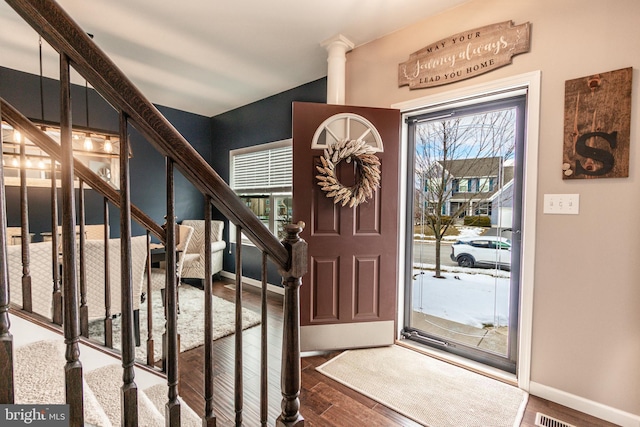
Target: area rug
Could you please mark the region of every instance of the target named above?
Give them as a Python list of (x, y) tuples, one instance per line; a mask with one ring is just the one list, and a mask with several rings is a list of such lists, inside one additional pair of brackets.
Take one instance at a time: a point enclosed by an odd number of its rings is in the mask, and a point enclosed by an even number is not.
[(319, 372), (426, 426), (435, 427), (506, 427), (519, 426), (527, 403), (528, 394), (520, 389), (424, 355), (406, 348), (395, 345), (381, 348), (346, 351), (317, 368)]
[[(178, 332), (180, 336), (180, 352), (184, 351), (204, 344), (204, 291), (185, 284), (178, 287), (180, 312), (178, 316)], [(235, 333), (235, 304), (213, 295), (214, 318), (213, 323), (213, 340)], [(160, 360), (162, 355), (162, 336), (165, 330), (164, 308), (162, 304), (160, 289), (152, 291), (153, 319), (154, 357), (156, 361)], [(136, 347), (136, 360), (146, 363), (147, 318), (147, 302), (140, 305), (141, 346)], [(243, 321), (242, 325), (244, 330), (260, 323), (260, 314), (248, 309), (242, 308)], [(104, 343), (104, 329), (103, 320), (90, 322), (89, 338)], [(113, 347), (119, 350), (121, 337), (120, 324), (120, 316), (113, 320)]]

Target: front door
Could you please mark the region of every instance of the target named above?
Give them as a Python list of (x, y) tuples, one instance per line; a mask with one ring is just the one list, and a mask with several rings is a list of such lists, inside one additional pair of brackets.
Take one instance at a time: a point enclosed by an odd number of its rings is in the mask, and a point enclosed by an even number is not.
[[(398, 256), (399, 148), (400, 114), (395, 110), (295, 102), (293, 108), (293, 217), (306, 223), (302, 236), (308, 243), (309, 255), (309, 271), (301, 286), (300, 343), (301, 351), (311, 351), (389, 345), (394, 342), (396, 335)], [(364, 140), (373, 150), (380, 163), (380, 186), (363, 202), (350, 207), (351, 200), (344, 205), (319, 186), (318, 169), (326, 149), (345, 140)], [(362, 181), (364, 175), (355, 161), (347, 162), (345, 158), (335, 164), (335, 176), (342, 186), (352, 188)]]

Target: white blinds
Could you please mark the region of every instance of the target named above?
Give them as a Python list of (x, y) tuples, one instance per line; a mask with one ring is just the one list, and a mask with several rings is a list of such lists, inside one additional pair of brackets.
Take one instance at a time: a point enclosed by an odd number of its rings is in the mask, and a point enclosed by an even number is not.
[(258, 190), (287, 187), (292, 188), (292, 148), (291, 145), (240, 153), (233, 155), (232, 160), (232, 175), (231, 184), (234, 190)]

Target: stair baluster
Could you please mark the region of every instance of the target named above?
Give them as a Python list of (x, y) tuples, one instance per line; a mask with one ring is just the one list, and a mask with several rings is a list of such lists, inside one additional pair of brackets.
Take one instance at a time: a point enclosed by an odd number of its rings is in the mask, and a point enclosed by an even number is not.
[(204, 238), (205, 252), (205, 277), (203, 284), (205, 295), (205, 302), (204, 306), (205, 314), (204, 337), (205, 349), (205, 359), (204, 363), (205, 379), (205, 410), (203, 427), (216, 427), (216, 416), (214, 411), (213, 392), (214, 365), (213, 342), (213, 311), (212, 288), (213, 284), (212, 279), (212, 268), (211, 264), (212, 252), (211, 246), (212, 242), (212, 229), (211, 225), (212, 217), (212, 201), (209, 196), (205, 196), (204, 225), (205, 234)]
[(121, 293), (122, 359), (123, 375), (122, 396), (122, 426), (138, 427), (138, 409), (137, 386), (134, 381), (135, 375), (134, 369), (135, 359), (133, 304), (132, 279), (131, 221), (129, 155), (128, 120), (126, 114), (121, 111), (119, 116), (120, 138), (120, 223), (121, 245)]
[(168, 395), (168, 401), (165, 407), (165, 418), (167, 426), (180, 426), (180, 403), (178, 399), (178, 356), (179, 352), (178, 345), (177, 322), (177, 282), (175, 245), (176, 247), (176, 237), (174, 175), (174, 161), (167, 156), (166, 163), (166, 189), (167, 193), (166, 243), (166, 283), (165, 302), (167, 322), (166, 331), (166, 348)]
[(109, 241), (110, 237), (109, 232), (109, 202), (107, 197), (104, 197), (103, 206), (104, 241), (104, 245), (105, 249), (104, 254), (104, 262), (105, 268), (104, 273), (105, 305), (104, 332), (105, 334), (104, 338), (105, 346), (109, 348), (113, 348), (113, 321), (111, 313), (111, 287), (110, 268), (107, 267), (110, 265), (110, 249)]
[[(7, 247), (6, 216), (6, 202), (4, 180), (4, 166), (0, 163), (0, 262), (2, 266), (0, 269), (0, 404), (14, 404), (14, 398), (13, 338), (10, 332), (9, 305), (9, 297), (8, 260), (6, 248)], [(1, 135), (0, 137), (0, 147), (2, 144)]]
[(260, 401), (260, 419), (262, 427), (266, 427), (268, 422), (268, 327), (267, 323), (268, 319), (267, 304), (267, 265), (268, 257), (266, 252), (262, 252), (262, 265), (261, 274), (262, 278), (261, 299), (261, 372)]
[(80, 427), (84, 425), (83, 376), (81, 363), (79, 359), (79, 336), (78, 289), (75, 272), (76, 258), (75, 228), (74, 181), (71, 112), (70, 72), (69, 59), (66, 54), (60, 54), (60, 97), (61, 127), (60, 131), (61, 151), (62, 217), (63, 286), (64, 304), (64, 319), (63, 324), (66, 348), (65, 357), (67, 362), (65, 366), (66, 401), (70, 409), (70, 427)]
[(21, 136), (20, 145), (20, 204), (21, 226), (21, 247), (23, 272), (22, 279), (22, 288), (23, 310), (28, 312), (32, 312), (32, 287), (30, 271), (29, 243), (30, 239), (29, 231), (28, 210), (28, 199), (27, 184), (26, 147), (25, 138)]
[[(146, 295), (147, 313), (153, 313), (152, 288), (152, 280), (151, 271), (152, 267), (151, 256), (151, 234), (149, 230), (147, 230), (147, 256), (146, 279)], [(153, 316), (148, 314), (147, 319), (147, 365), (153, 366), (155, 362), (153, 327)]]
[(54, 324), (62, 325), (63, 321), (63, 301), (61, 289), (60, 278), (59, 246), (58, 223), (58, 204), (57, 177), (56, 162), (51, 160), (51, 221), (52, 267), (53, 290), (52, 301), (52, 319)]
[(86, 262), (85, 253), (86, 241), (85, 218), (85, 207), (84, 182), (81, 178), (79, 181), (78, 203), (79, 209), (78, 217), (79, 225), (79, 271), (80, 297), (80, 331), (81, 335), (88, 338), (89, 334), (87, 295)]
[(236, 272), (235, 277), (235, 301), (236, 305), (235, 328), (235, 369), (234, 373), (235, 381), (234, 385), (235, 395), (235, 420), (236, 426), (242, 426), (243, 396), (243, 373), (242, 375), (243, 361), (242, 318), (242, 240), (242, 227), (236, 226), (236, 246), (235, 268)]

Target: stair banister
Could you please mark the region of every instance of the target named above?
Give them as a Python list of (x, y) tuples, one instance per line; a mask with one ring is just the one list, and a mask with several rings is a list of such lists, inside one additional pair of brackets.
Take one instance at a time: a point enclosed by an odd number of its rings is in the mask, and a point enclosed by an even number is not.
[[(72, 62), (75, 68), (121, 115), (131, 120), (131, 124), (161, 153), (200, 191), (267, 256), (274, 262), (283, 276), (283, 283), (285, 287), (282, 364), (282, 413), (276, 422), (276, 426), (301, 426), (305, 423), (299, 411), (300, 371), (299, 328), (299, 289), (302, 277), (307, 271), (306, 243), (298, 237), (303, 225), (288, 226), (288, 237), (281, 243), (236, 195), (226, 183), (153, 105), (90, 39), (82, 29), (52, 0), (5, 0), (28, 23), (60, 53), (65, 62)], [(177, 388), (173, 379), (169, 378), (170, 387), (168, 409), (174, 406), (178, 411), (167, 411), (168, 425), (176, 425), (179, 418), (179, 406), (172, 403), (177, 400)], [(172, 226), (166, 238), (164, 232), (155, 233), (171, 249), (175, 244)], [(73, 232), (66, 224), (65, 239), (73, 239)], [(82, 164), (76, 166), (78, 177), (82, 172)], [(154, 223), (148, 229), (158, 231)], [(61, 121), (70, 131), (70, 119), (67, 124)]]
[(132, 83), (58, 4), (51, 0), (5, 0), (28, 23), (55, 49), (68, 55), (77, 71), (110, 103), (126, 113), (133, 125), (142, 134), (164, 155), (173, 159), (180, 172), (204, 194), (211, 197), (216, 208), (236, 225), (242, 227), (246, 236), (260, 249), (267, 252), (273, 261), (279, 266), (286, 269), (290, 261), (288, 252), (265, 226), (236, 195), (226, 183), (157, 109)]

